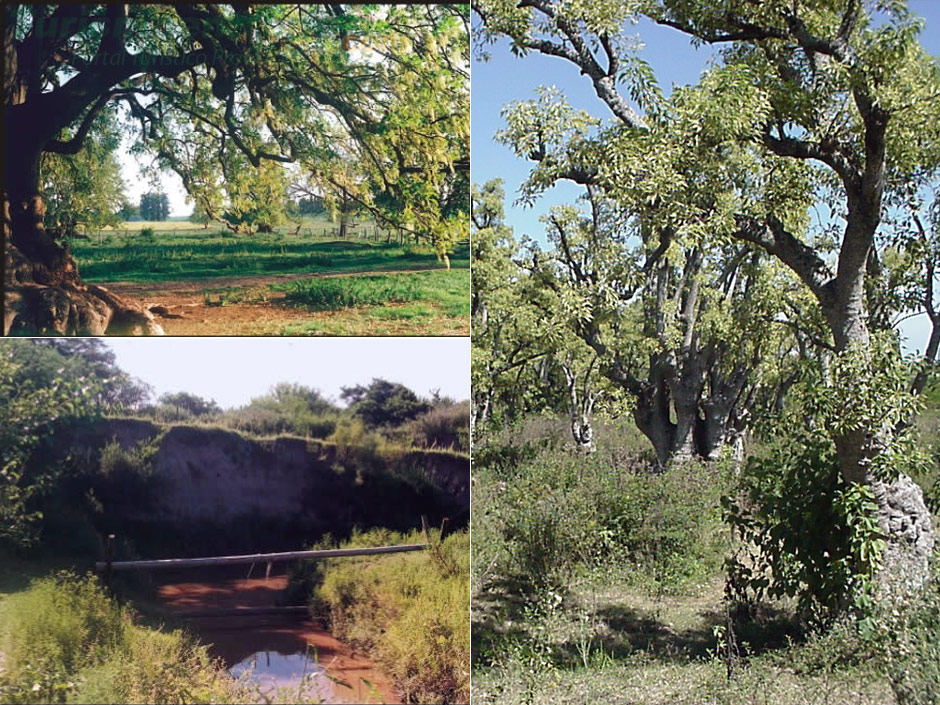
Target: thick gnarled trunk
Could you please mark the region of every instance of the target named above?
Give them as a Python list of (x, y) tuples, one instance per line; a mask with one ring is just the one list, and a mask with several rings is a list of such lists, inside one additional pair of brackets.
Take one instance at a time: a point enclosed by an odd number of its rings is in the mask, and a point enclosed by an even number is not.
[[(151, 313), (138, 305), (124, 300), (103, 287), (85, 284), (80, 277), (74, 260), (67, 247), (56, 242), (44, 227), (45, 206), (40, 192), (40, 160), (42, 145), (37, 141), (43, 136), (22, 125), (15, 129), (9, 123), (6, 139), (5, 187), (2, 222), (4, 258), (3, 277), (3, 335), (127, 335), (164, 333)], [(23, 106), (15, 106), (20, 110), (10, 122), (23, 123)]]
[(4, 195), (3, 214), (4, 265), (3, 272), (4, 305), (3, 310), (3, 335), (106, 335), (162, 334), (162, 330), (150, 312), (113, 294), (104, 287), (85, 284), (79, 276), (75, 262), (67, 248), (55, 242), (43, 227), (44, 203), (37, 187), (34, 193), (21, 189)]

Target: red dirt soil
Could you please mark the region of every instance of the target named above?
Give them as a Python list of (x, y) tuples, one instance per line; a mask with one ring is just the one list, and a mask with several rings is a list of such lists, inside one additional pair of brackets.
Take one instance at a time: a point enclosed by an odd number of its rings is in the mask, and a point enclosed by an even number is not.
[[(335, 684), (335, 702), (369, 702), (369, 689), (363, 684), (363, 678), (377, 688), (384, 703), (402, 703), (401, 698), (395, 691), (389, 678), (378, 670), (365, 656), (356, 653), (308, 618), (292, 615), (276, 615), (190, 618), (193, 627), (204, 643), (211, 644), (210, 652), (224, 661), (228, 668), (261, 651), (275, 651), (282, 654), (303, 653), (307, 645), (316, 650), (318, 663), (333, 678), (351, 684), (352, 690)], [(287, 583), (286, 575), (272, 576), (268, 578), (224, 579), (201, 582), (167, 582), (158, 588), (159, 599), (172, 611), (275, 606)]]
[[(155, 318), (167, 335), (278, 335), (288, 325), (341, 315), (344, 311), (326, 311), (314, 312), (284, 305), (284, 293), (266, 289), (271, 284), (313, 278), (309, 275), (282, 275), (232, 276), (217, 277), (206, 280), (185, 280), (165, 282), (106, 282), (100, 284), (119, 296), (136, 301), (146, 308), (156, 305)], [(222, 289), (241, 289), (254, 294), (249, 301), (206, 306), (205, 293), (207, 289), (215, 291)], [(373, 271), (335, 274), (321, 274), (316, 277), (360, 276), (386, 274), (408, 274), (437, 269), (441, 267), (428, 267), (396, 271)], [(385, 334), (414, 335), (413, 323), (405, 321), (400, 324), (401, 330), (392, 330)], [(465, 327), (446, 335), (469, 335), (469, 318)], [(220, 299), (218, 292), (210, 295), (212, 302)]]

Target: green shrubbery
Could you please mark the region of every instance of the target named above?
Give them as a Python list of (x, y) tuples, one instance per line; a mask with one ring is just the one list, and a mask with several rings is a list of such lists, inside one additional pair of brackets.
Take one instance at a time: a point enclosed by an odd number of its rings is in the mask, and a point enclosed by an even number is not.
[[(337, 637), (371, 653), (404, 693), (406, 702), (466, 702), (469, 697), (470, 664), (469, 585), (470, 538), (467, 532), (450, 535), (424, 552), (324, 561), (317, 567), (294, 572), (291, 582), (295, 584), (305, 581), (312, 590), (311, 609), (315, 615), (325, 620)], [(354, 535), (343, 547), (423, 542), (423, 538), (417, 531), (405, 536), (381, 529)]]
[(636, 453), (615, 452), (613, 447), (588, 456), (559, 448), (549, 441), (541, 451), (536, 441), (483, 448), (475, 464), (474, 529), (481, 542), (474, 541), (474, 573), (485, 569), (494, 575), (513, 575), (534, 591), (565, 586), (578, 567), (614, 563), (637, 579), (648, 580), (667, 590), (711, 575), (721, 562), (724, 539), (718, 501), (726, 482), (726, 471), (698, 463), (683, 464), (661, 474)]
[(37, 580), (27, 591), (7, 598), (3, 604), (0, 644), (5, 657), (4, 667), (0, 675), (0, 701), (8, 703), (95, 703), (112, 702), (179, 703), (244, 702), (248, 697), (223, 669), (209, 658), (207, 651), (180, 631), (159, 632), (134, 624), (129, 612), (107, 596), (93, 578), (80, 578), (68, 572)]

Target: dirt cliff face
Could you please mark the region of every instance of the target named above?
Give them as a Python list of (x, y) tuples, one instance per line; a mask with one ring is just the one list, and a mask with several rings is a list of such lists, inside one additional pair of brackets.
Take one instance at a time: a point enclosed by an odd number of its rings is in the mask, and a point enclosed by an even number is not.
[(436, 523), (445, 515), (462, 524), (469, 515), (469, 460), (449, 453), (412, 451), (379, 456), (354, 448), (339, 448), (327, 443), (294, 438), (253, 440), (229, 430), (194, 426), (161, 427), (147, 421), (128, 419), (105, 419), (88, 440), (93, 447), (114, 440), (127, 450), (142, 443), (155, 442), (148, 502), (113, 508), (121, 520), (151, 525), (205, 525), (217, 527), (262, 525), (269, 526), (288, 525), (305, 527), (304, 535), (327, 531), (343, 534), (353, 526), (383, 526), (400, 529), (418, 526), (423, 513)]

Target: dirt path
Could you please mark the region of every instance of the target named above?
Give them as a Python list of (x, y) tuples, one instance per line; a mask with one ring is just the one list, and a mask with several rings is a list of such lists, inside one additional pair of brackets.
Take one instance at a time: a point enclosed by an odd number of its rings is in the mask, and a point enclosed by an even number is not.
[[(167, 335), (280, 335), (288, 325), (308, 323), (320, 319), (330, 319), (349, 314), (345, 310), (312, 312), (304, 309), (285, 305), (283, 292), (270, 291), (268, 285), (321, 277), (360, 276), (388, 274), (409, 274), (440, 269), (440, 266), (394, 271), (373, 271), (317, 275), (297, 274), (246, 276), (225, 276), (208, 279), (159, 282), (104, 282), (100, 284), (120, 296), (138, 301), (153, 312)], [(219, 291), (225, 289), (241, 289), (248, 300), (222, 304)], [(383, 333), (393, 335), (409, 335), (420, 334), (410, 322), (403, 321)], [(469, 334), (469, 321), (466, 333), (461, 330), (447, 333), (452, 335)]]
[[(309, 645), (311, 654), (315, 649), (319, 665), (325, 669), (333, 681), (331, 702), (375, 702), (374, 692), (365, 685), (366, 681), (374, 685), (384, 703), (400, 703), (389, 678), (375, 668), (365, 656), (357, 653), (309, 619), (292, 615), (251, 616), (190, 618), (191, 623), (203, 642), (209, 644), (212, 654), (222, 659), (230, 668), (257, 654), (269, 652), (285, 655), (303, 654)], [(286, 577), (282, 575), (247, 579), (215, 579), (211, 581), (167, 582), (158, 588), (159, 599), (170, 611), (274, 606), (286, 586)], [(264, 657), (259, 655), (258, 668), (263, 671)], [(349, 688), (336, 684), (337, 680), (350, 684)]]

